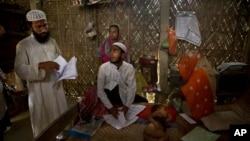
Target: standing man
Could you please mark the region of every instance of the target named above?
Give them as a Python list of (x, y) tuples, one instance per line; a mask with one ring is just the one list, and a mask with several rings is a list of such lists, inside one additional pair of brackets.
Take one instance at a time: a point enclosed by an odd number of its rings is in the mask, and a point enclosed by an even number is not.
[(107, 62), (103, 64), (99, 67), (97, 82), (97, 95), (98, 95), (100, 99), (108, 110), (114, 117), (114, 118), (118, 118), (118, 107), (122, 107), (122, 112), (123, 110), (125, 115), (126, 114), (130, 106), (133, 102), (147, 102), (147, 100), (142, 98), (135, 94), (136, 92), (136, 88), (135, 71), (134, 67), (130, 64), (124, 61), (123, 61), (126, 56), (127, 49), (125, 45), (124, 44), (119, 42), (114, 42), (116, 43), (113, 43), (110, 49), (110, 61)]
[(29, 99), (28, 97), (30, 115), (33, 132), (33, 138), (40, 134), (42, 130), (43, 130), (56, 119), (64, 112), (68, 109), (68, 105), (66, 99), (63, 86), (62, 81), (56, 82), (56, 75), (55, 70), (59, 70), (59, 65), (53, 61), (61, 54), (60, 50), (55, 40), (50, 37), (50, 33), (48, 30), (47, 20), (44, 12), (40, 10), (30, 10), (26, 15), (29, 26), (31, 30), (31, 35), (20, 41), (17, 45), (17, 52), (14, 65), (16, 72), (20, 78), (27, 81), (28, 92), (29, 94)]

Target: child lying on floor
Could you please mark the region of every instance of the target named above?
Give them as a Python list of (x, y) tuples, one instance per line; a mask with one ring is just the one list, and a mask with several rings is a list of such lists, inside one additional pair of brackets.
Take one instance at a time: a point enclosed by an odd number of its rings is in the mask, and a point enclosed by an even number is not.
[(149, 124), (145, 128), (143, 136), (144, 136), (144, 141), (166, 141), (170, 138), (169, 137), (166, 133), (167, 123), (168, 122), (174, 118), (165, 110), (165, 106), (161, 104), (154, 104), (151, 109), (151, 113), (148, 117)]

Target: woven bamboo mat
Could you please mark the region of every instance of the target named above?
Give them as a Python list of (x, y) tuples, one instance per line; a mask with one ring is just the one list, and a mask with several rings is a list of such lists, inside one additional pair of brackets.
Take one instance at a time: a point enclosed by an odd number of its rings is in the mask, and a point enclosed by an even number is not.
[(128, 126), (119, 130), (118, 130), (111, 126), (106, 123), (105, 122), (102, 126), (96, 133), (92, 138), (91, 141), (143, 141), (143, 133), (144, 129), (146, 126), (146, 124), (135, 123)]
[(184, 136), (184, 135), (180, 133), (178, 128), (169, 128), (167, 129), (167, 133), (170, 137), (170, 140), (168, 141), (180, 141), (182, 136)]
[[(98, 130), (94, 136), (93, 136), (91, 141), (143, 141), (143, 132), (146, 126), (146, 124), (136, 123), (133, 124), (119, 130), (118, 130), (111, 126), (105, 123), (104, 124), (99, 130)], [(168, 128), (167, 131), (167, 133), (170, 137), (170, 141), (180, 141), (180, 139), (182, 135), (179, 133), (178, 128)]]
[[(146, 124), (136, 123), (130, 125), (126, 127), (119, 130), (118, 130), (111, 126), (106, 123), (104, 123), (101, 127), (101, 128), (97, 130), (96, 134), (91, 138), (91, 141), (143, 141), (143, 132), (146, 126)], [(178, 128), (169, 128), (167, 129), (167, 133), (170, 137), (170, 140), (168, 141), (180, 141), (180, 139), (183, 135), (178, 131)], [(76, 137), (71, 137), (66, 141), (87, 141)]]

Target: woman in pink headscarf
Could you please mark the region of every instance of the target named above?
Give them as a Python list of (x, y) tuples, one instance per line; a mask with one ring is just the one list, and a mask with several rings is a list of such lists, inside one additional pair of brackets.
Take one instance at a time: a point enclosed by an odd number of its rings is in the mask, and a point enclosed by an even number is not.
[[(97, 56), (100, 57), (100, 64), (107, 62), (110, 60), (110, 55), (109, 57), (110, 51), (110, 49), (113, 43), (116, 42), (120, 42), (125, 43), (123, 42), (125, 41), (121, 40), (120, 31), (120, 26), (117, 24), (111, 24), (109, 27), (109, 34), (108, 38), (106, 38), (100, 47), (100, 49)], [(126, 61), (129, 62), (129, 57), (127, 53), (126, 57)]]

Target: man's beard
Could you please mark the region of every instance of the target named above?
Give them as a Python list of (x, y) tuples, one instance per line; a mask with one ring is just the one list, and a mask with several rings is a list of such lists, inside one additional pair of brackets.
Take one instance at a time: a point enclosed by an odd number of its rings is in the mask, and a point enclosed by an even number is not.
[(33, 34), (36, 40), (40, 43), (44, 43), (48, 41), (50, 37), (50, 33), (48, 30), (45, 34), (44, 36), (43, 34), (43, 36), (39, 34), (34, 31), (33, 30)]

